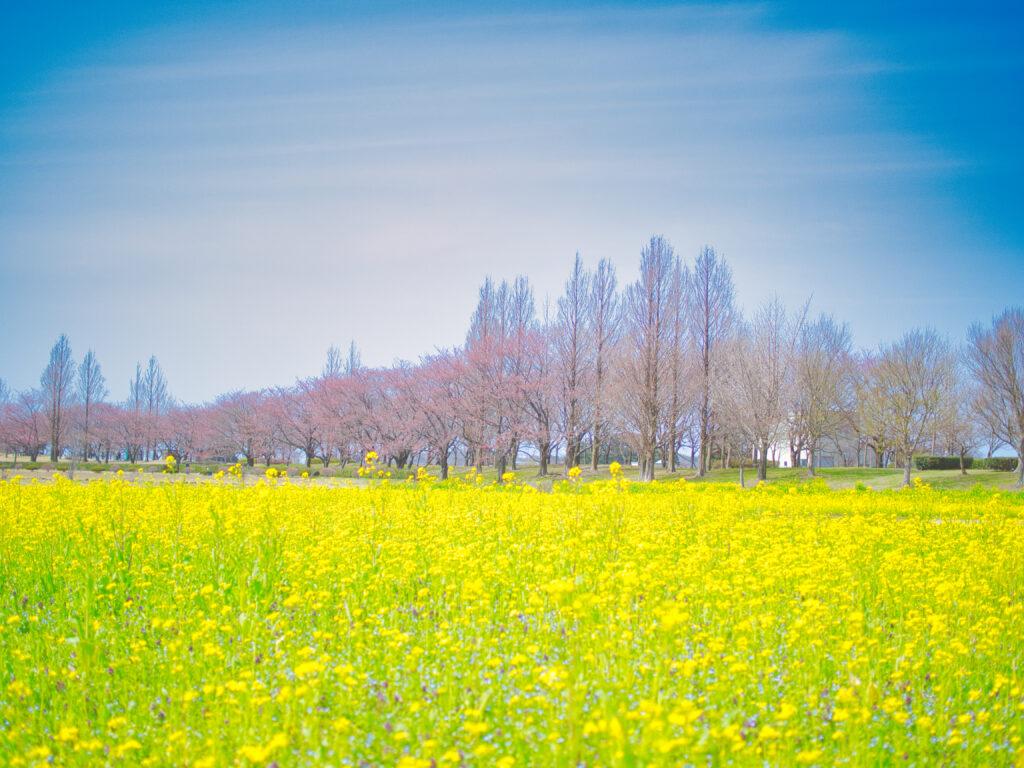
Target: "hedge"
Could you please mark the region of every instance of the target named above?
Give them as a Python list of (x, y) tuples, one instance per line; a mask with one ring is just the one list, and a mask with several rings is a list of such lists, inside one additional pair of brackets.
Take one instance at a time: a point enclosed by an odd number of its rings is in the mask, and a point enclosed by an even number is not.
[[(960, 456), (926, 456), (914, 456), (914, 463), (917, 470), (938, 470), (961, 469)], [(964, 468), (969, 469), (973, 467), (977, 467), (976, 461), (971, 457), (964, 457)]]
[(974, 468), (1002, 471), (1016, 471), (1018, 464), (1018, 459), (1015, 457), (993, 457), (989, 458), (983, 458), (975, 459), (974, 464)]
[[(985, 469), (997, 471), (1016, 471), (1018, 461), (1016, 457), (1002, 457), (982, 458), (964, 457), (964, 469)], [(960, 458), (956, 456), (932, 456), (925, 455), (914, 457), (914, 463), (917, 470), (941, 470), (960, 469)]]

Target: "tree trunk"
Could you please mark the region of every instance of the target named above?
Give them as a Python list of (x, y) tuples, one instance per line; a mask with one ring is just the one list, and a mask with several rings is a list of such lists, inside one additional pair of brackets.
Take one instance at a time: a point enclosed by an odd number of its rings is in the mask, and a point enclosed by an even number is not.
[(541, 477), (548, 475), (550, 456), (550, 444), (545, 444), (540, 446), (538, 476)]
[(503, 477), (506, 471), (507, 465), (507, 458), (505, 454), (503, 454), (499, 457), (497, 457), (495, 465), (497, 472), (497, 480), (500, 485), (504, 483)]
[(1019, 447), (1018, 448), (1018, 457), (1017, 474), (1018, 476), (1016, 485), (1019, 487), (1024, 488), (1024, 439), (1022, 439)]
[(962, 448), (959, 453), (959, 458), (961, 475), (965, 476), (968, 474), (966, 469), (965, 462), (965, 452)]
[(766, 481), (767, 477), (767, 471), (768, 449), (767, 441), (763, 441), (761, 449), (759, 450), (757, 474), (757, 478), (759, 482)]
[(808, 443), (807, 452), (808, 450), (807, 468), (807, 475), (812, 478), (815, 477), (815, 472), (816, 450), (814, 442)]
[(913, 459), (912, 452), (908, 450), (904, 464), (904, 470), (903, 485), (908, 487), (911, 483), (911, 475)]
[(443, 448), (440, 454), (440, 480), (447, 480), (449, 476), (448, 448)]
[(654, 477), (655, 455), (655, 451), (652, 447), (647, 454), (640, 459), (640, 480), (646, 482), (653, 481)]

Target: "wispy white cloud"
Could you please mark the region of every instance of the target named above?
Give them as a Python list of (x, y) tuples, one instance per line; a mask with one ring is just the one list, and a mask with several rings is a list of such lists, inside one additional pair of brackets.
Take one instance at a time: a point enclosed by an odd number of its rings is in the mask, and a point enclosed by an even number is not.
[[(864, 323), (880, 269), (903, 281), (936, 243), (972, 237), (941, 193), (941, 181), (969, 161), (890, 123), (877, 99), (876, 78), (901, 68), (841, 32), (779, 30), (765, 25), (762, 5), (469, 16), (410, 22), (399, 20), (163, 31), (93, 55), (3, 113), (0, 142), (0, 265), (15, 278), (0, 285), (0, 304), (22, 340), (0, 350), (0, 368), (18, 369), (59, 330), (70, 330), (85, 343), (111, 337), (111, 365), (127, 371), (135, 358), (156, 350), (179, 375), (182, 395), (200, 398), (231, 387), (274, 383), (315, 370), (326, 344), (355, 335), (373, 363), (460, 341), (477, 283), (487, 274), (529, 273), (541, 293), (557, 291), (572, 252), (613, 257), (628, 277), (641, 241), (655, 231), (666, 233), (685, 255), (711, 240), (734, 262), (743, 297), (751, 304), (771, 290), (795, 300), (814, 290), (819, 301), (851, 316), (867, 344), (882, 330), (882, 322)], [(170, 327), (155, 327), (164, 306), (174, 307)], [(201, 368), (218, 355), (247, 362)]]

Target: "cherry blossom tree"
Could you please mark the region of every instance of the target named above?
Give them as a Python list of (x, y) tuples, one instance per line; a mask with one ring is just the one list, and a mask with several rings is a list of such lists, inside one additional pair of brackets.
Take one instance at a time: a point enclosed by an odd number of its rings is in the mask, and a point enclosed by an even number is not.
[(121, 422), (124, 417), (124, 409), (121, 405), (105, 402), (97, 402), (93, 408), (92, 423), (90, 430), (91, 439), (95, 457), (108, 464), (116, 456), (122, 444)]
[(176, 404), (171, 406), (161, 418), (162, 447), (165, 453), (174, 457), (179, 466), (202, 458), (210, 447), (212, 440), (210, 413), (208, 407), (180, 404)]
[(448, 478), (450, 459), (462, 432), (460, 414), (460, 407), (464, 396), (465, 360), (455, 351), (441, 351), (436, 354), (424, 358), (408, 381), (411, 406), (419, 416), (416, 423), (419, 438), (426, 447), (430, 458), (438, 462), (441, 480)]
[[(552, 454), (556, 447), (556, 428), (561, 424), (561, 437), (566, 447), (566, 469), (576, 465), (581, 437), (579, 430), (583, 424), (581, 408), (582, 392), (576, 385), (582, 381), (568, 369), (575, 363), (569, 358), (572, 342), (560, 346), (550, 340), (566, 329), (562, 319), (553, 325), (546, 318), (541, 326), (532, 330), (525, 338), (524, 368), (517, 382), (520, 391), (517, 399), (523, 409), (521, 433), (537, 450), (538, 476), (548, 475)], [(572, 402), (574, 397), (578, 398), (576, 404)]]
[(50, 435), (49, 429), (50, 425), (46, 414), (46, 396), (39, 390), (34, 389), (21, 392), (10, 401), (4, 408), (6, 442), (17, 458), (19, 453), (28, 457), (30, 461), (36, 461), (45, 448)]
[(254, 466), (257, 458), (272, 455), (273, 437), (273, 418), (268, 414), (267, 394), (259, 391), (236, 391), (218, 397), (212, 406), (211, 425), (213, 432), (213, 444), (217, 450), (231, 458), (241, 456), (250, 467)]
[(318, 418), (316, 395), (317, 380), (301, 380), (292, 388), (277, 389), (271, 405), (277, 432), (284, 444), (291, 448), (302, 452), (306, 466), (310, 467), (313, 459), (321, 449), (323, 438), (322, 420)]
[(524, 276), (511, 283), (503, 282), (497, 286), (488, 278), (481, 288), (477, 307), (472, 318), (466, 345), (468, 419), (473, 423), (467, 433), (478, 441), (477, 450), (488, 449), (492, 453), (500, 482), (510, 462), (514, 465), (522, 430), (523, 407), (521, 382), (526, 364), (526, 354), (531, 333), (536, 326), (533, 292)]

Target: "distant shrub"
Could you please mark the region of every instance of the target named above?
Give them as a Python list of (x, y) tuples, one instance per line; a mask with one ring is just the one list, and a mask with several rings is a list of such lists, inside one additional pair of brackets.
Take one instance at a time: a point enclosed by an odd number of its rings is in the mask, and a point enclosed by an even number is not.
[[(917, 470), (940, 470), (961, 469), (960, 457), (956, 456), (914, 456), (914, 463)], [(966, 469), (977, 467), (976, 461), (971, 457), (965, 457), (963, 461)]]
[(993, 457), (987, 458), (974, 459), (974, 467), (980, 469), (986, 469), (998, 471), (1013, 471), (1017, 468), (1018, 460), (1016, 457)]

